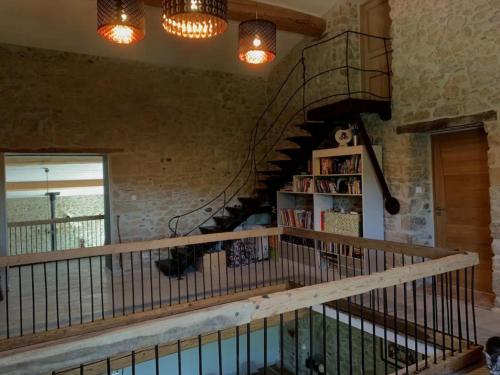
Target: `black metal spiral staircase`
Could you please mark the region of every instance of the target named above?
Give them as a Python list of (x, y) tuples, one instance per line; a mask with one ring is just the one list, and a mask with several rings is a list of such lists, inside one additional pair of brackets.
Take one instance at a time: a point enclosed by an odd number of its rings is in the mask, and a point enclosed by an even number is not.
[[(389, 120), (391, 116), (391, 75), (387, 45), (388, 38), (370, 35), (354, 31), (347, 31), (320, 40), (304, 48), (301, 59), (296, 63), (260, 117), (251, 133), (247, 156), (241, 168), (222, 192), (198, 208), (173, 217), (169, 220), (169, 227), (175, 236), (179, 236), (178, 229), (180, 220), (191, 215), (209, 212), (209, 216), (182, 235), (188, 235), (199, 229), (204, 234), (232, 231), (246, 221), (251, 215), (272, 213), (276, 203), (276, 193), (310, 157), (313, 150), (318, 148), (338, 127), (354, 126), (358, 131), (362, 142), (366, 147), (384, 194), (386, 210), (393, 215), (399, 212), (399, 203), (391, 194), (372, 148), (371, 140), (366, 131), (361, 115), (365, 113), (378, 114), (382, 120)], [(369, 70), (349, 64), (355, 48), (360, 45), (351, 41), (351, 37), (362, 38), (375, 38), (385, 46), (386, 70)], [(340, 50), (345, 51), (345, 63), (312, 73), (307, 72), (308, 51), (321, 52), (321, 48), (328, 48), (329, 43), (341, 43)], [(345, 91), (341, 92), (335, 91), (310, 101), (307, 95), (307, 86), (327, 74), (342, 73), (345, 77)], [(381, 96), (361, 89), (357, 91), (352, 89), (351, 77), (353, 70), (359, 74), (374, 74), (386, 76), (389, 95)], [(264, 120), (271, 111), (271, 106), (278, 102), (277, 98), (291, 80), (293, 74), (302, 74), (302, 81), (300, 86), (289, 89), (291, 93), (276, 117), (267, 125)], [(271, 152), (276, 152), (284, 157), (277, 160), (266, 161), (268, 168), (258, 168)], [(271, 145), (257, 151), (258, 146), (262, 148), (266, 137), (271, 137), (272, 131), (277, 131), (278, 135)], [(284, 138), (291, 126), (299, 127), (302, 135)], [(252, 196), (243, 196), (244, 187), (253, 182), (253, 192)], [(302, 99), (302, 107), (295, 111), (291, 107), (292, 101), (297, 98)], [(294, 112), (283, 125), (279, 125), (285, 111)], [(279, 143), (284, 139), (296, 147), (279, 148)], [(304, 120), (301, 124), (297, 124), (296, 119), (299, 114)], [(240, 203), (228, 205), (236, 200)]]
[(384, 120), (389, 120), (391, 116), (391, 105), (389, 101), (358, 99), (347, 99), (309, 111), (307, 117), (315, 120), (297, 125), (301, 129), (305, 131), (310, 135), (290, 137), (286, 139), (298, 147), (275, 150), (286, 157), (286, 159), (269, 161), (268, 163), (279, 169), (257, 171), (262, 188), (256, 189), (256, 195), (252, 197), (239, 197), (240, 205), (226, 208), (228, 215), (213, 217), (215, 225), (211, 226), (203, 226), (199, 228), (202, 233), (206, 234), (230, 231), (234, 230), (252, 215), (262, 213), (272, 213), (277, 191), (290, 180), (292, 175), (310, 158), (313, 150), (318, 148), (326, 138), (330, 136), (334, 130), (353, 121), (353, 114), (360, 114), (364, 113), (377, 114)]

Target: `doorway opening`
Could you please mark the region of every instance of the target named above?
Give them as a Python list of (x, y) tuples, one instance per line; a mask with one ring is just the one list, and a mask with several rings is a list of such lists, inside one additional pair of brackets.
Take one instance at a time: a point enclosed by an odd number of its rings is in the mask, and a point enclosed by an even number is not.
[(95, 155), (6, 154), (5, 159), (5, 189), (7, 225), (7, 244), (8, 255), (28, 254), (100, 246), (108, 243), (109, 233), (108, 223), (106, 168), (105, 156)]

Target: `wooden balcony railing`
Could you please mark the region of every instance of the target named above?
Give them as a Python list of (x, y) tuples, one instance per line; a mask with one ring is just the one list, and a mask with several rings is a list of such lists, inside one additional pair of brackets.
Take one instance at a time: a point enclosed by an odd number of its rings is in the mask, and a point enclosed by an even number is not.
[[(463, 366), (477, 359), (482, 350), (477, 345), (474, 301), (474, 268), (478, 263), (478, 255), (471, 253), (347, 237), (291, 228), (271, 228), (261, 230), (186, 237), (49, 253), (0, 258), (9, 286), (0, 308), (4, 339), (0, 341), (0, 373), (12, 374), (65, 373), (111, 373), (115, 370), (129, 368), (132, 373), (206, 374), (309, 373), (340, 374), (347, 373), (415, 373), (430, 370), (440, 373)], [(154, 265), (158, 260), (164, 273)]]

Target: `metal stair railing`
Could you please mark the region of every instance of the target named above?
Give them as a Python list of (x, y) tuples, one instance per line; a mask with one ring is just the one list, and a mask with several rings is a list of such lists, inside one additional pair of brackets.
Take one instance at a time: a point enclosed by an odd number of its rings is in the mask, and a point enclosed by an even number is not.
[[(249, 182), (253, 183), (253, 191), (255, 192), (257, 177), (257, 166), (264, 161), (282, 139), (291, 124), (301, 113), (305, 123), (307, 119), (307, 111), (325, 102), (341, 97), (349, 99), (363, 97), (374, 98), (380, 100), (391, 100), (391, 71), (390, 67), (388, 42), (390, 38), (348, 30), (332, 36), (328, 36), (307, 46), (302, 49), (300, 58), (288, 73), (276, 92), (258, 119), (256, 125), (251, 131), (246, 154), (241, 166), (234, 176), (221, 192), (208, 201), (196, 208), (172, 217), (168, 222), (168, 226), (174, 236), (178, 236), (180, 220), (194, 214), (197, 214), (204, 210), (208, 212), (208, 216), (186, 231), (183, 235), (189, 235), (221, 213), (225, 213), (226, 206), (245, 189), (250, 187)], [(383, 41), (386, 59), (386, 70), (367, 69), (351, 64), (352, 60), (350, 56), (358, 47), (352, 43), (352, 37), (361, 38), (371, 38)], [(338, 41), (344, 43), (344, 64), (329, 67), (308, 76), (307, 54), (317, 50), (323, 53), (326, 46)], [(308, 99), (308, 86), (318, 81), (324, 76), (336, 72), (345, 72), (345, 91), (335, 91), (316, 98)], [(390, 95), (384, 96), (359, 88), (353, 87), (352, 70), (360, 75), (364, 73), (374, 73), (386, 76)], [(292, 82), (292, 76), (301, 72), (301, 81), (297, 87), (292, 87), (291, 92), (285, 100), (283, 105), (266, 128), (262, 129), (266, 121), (266, 116), (270, 115), (273, 107), (278, 101), (279, 97)], [(277, 135), (266, 148), (265, 141), (272, 131), (276, 131)], [(297, 108), (291, 108), (292, 102), (302, 95), (302, 104)], [(291, 110), (291, 114), (280, 128), (278, 124), (286, 112)], [(255, 179), (249, 181), (253, 174)], [(257, 152), (259, 147), (264, 149)]]

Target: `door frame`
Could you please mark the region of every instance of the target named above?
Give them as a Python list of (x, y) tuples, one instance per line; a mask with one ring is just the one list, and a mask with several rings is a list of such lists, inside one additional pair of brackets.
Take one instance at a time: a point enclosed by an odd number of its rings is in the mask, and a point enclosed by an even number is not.
[[(363, 8), (370, 2), (377, 1), (381, 2), (383, 1), (387, 1), (389, 8), (389, 18), (391, 23), (390, 34), (385, 36), (392, 38), (392, 19), (390, 15), (390, 11), (391, 7), (389, 0), (364, 0), (359, 3), (358, 7), (359, 23), (359, 32), (367, 32), (364, 28), (365, 25), (363, 17)], [(366, 37), (360, 36), (359, 45), (359, 60), (360, 66), (363, 70), (366, 66), (367, 57), (365, 52), (367, 48), (367, 44)], [(360, 85), (362, 91), (367, 93), (361, 95), (367, 99), (377, 99), (368, 93), (369, 91), (369, 87), (368, 83), (369, 79), (368, 72), (361, 72)], [(392, 76), (392, 55), (393, 53), (392, 42), (387, 46), (389, 62), (389, 67), (390, 73)], [(393, 84), (391, 75), (389, 76), (388, 85), (389, 85), (388, 90), (389, 96), (392, 96), (393, 88)]]
[[(435, 181), (437, 177), (435, 173), (436, 163), (436, 148), (434, 136), (446, 134), (455, 134), (477, 129), (483, 129), (487, 140), (488, 138), (488, 133), (483, 123), (476, 125), (460, 129), (450, 129), (443, 131), (435, 131), (430, 133), (431, 151), (431, 181), (432, 193), (431, 197), (432, 201), (433, 215), (432, 213), (434, 228), (434, 245), (439, 246), (438, 226), (437, 223), (438, 220), (436, 206), (436, 190), (438, 186)], [(493, 284), (491, 292), (486, 292), (475, 289), (474, 292), (476, 296), (476, 305), (483, 307), (490, 308), (494, 307), (496, 295)], [(490, 238), (493, 243), (493, 236), (490, 228)], [(493, 280), (494, 271), (492, 267), (491, 274)], [(491, 207), (489, 214), (491, 224)], [(488, 187), (491, 188), (491, 179)], [(444, 183), (440, 185), (444, 187)], [(491, 204), (491, 196), (489, 199)], [(492, 242), (491, 247), (494, 246)], [(487, 154), (488, 150), (485, 151)]]

